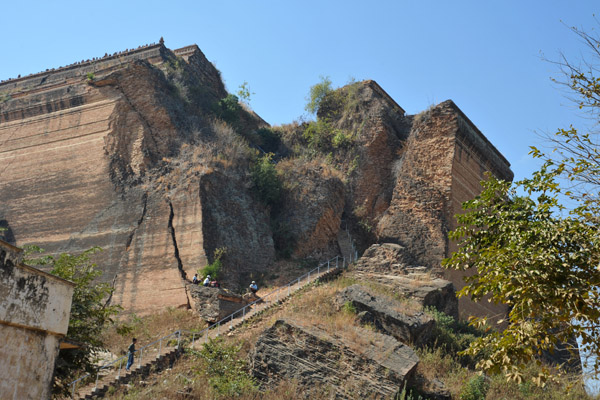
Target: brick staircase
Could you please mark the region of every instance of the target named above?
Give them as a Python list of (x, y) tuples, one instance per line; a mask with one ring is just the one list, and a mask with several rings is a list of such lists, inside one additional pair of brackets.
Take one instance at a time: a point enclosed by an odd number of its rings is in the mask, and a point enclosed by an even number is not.
[(310, 283), (319, 280), (328, 280), (340, 273), (342, 270), (342, 265), (338, 265), (339, 268), (330, 268), (328, 272), (326, 269), (311, 276), (309, 281), (302, 281), (298, 284), (290, 288), (289, 292), (284, 291), (279, 298), (267, 299), (258, 303), (249, 311), (245, 313), (244, 317), (228, 320), (218, 326), (214, 327), (205, 334), (192, 337), (192, 342), (189, 347), (196, 349), (200, 347), (210, 339), (213, 339), (220, 335), (226, 334), (234, 330), (245, 323), (251, 323), (254, 318), (258, 317), (265, 312), (272, 308), (280, 305), (290, 298), (290, 296), (306, 286)]
[[(335, 263), (330, 265), (331, 260), (314, 270), (292, 282), (287, 286), (270, 293), (254, 304), (237, 317), (233, 314), (199, 333), (183, 331), (178, 331), (182, 338), (189, 342), (189, 347), (198, 348), (210, 338), (215, 338), (220, 335), (231, 332), (244, 323), (250, 322), (264, 312), (283, 303), (293, 294), (316, 280), (327, 280), (340, 273), (346, 265), (346, 260), (352, 260), (355, 256), (355, 251), (347, 231), (341, 229), (338, 235), (338, 244), (343, 258), (335, 258)], [(128, 383), (136, 376), (147, 376), (155, 370), (163, 369), (167, 365), (172, 365), (181, 353), (180, 348), (176, 346), (166, 346), (160, 350), (160, 355), (148, 358), (147, 355), (140, 360), (136, 360), (130, 371), (126, 372), (123, 366), (107, 369), (109, 372), (92, 383), (80, 389), (75, 391), (73, 398), (78, 399), (90, 399), (104, 397), (109, 388)]]
[(130, 382), (135, 376), (147, 376), (154, 371), (163, 369), (167, 366), (171, 366), (178, 357), (180, 353), (177, 347), (166, 347), (161, 355), (153, 357), (141, 363), (136, 360), (129, 371), (125, 371), (124, 365), (121, 370), (111, 370), (105, 375), (99, 378), (97, 383), (93, 383), (79, 390), (76, 394), (74, 398), (79, 399), (86, 399), (100, 398), (104, 396), (110, 387), (115, 387)]
[(340, 251), (345, 260), (350, 260), (348, 261), (354, 260), (355, 256), (355, 250), (353, 245), (352, 240), (348, 232), (343, 229), (339, 229), (337, 236), (337, 240)]

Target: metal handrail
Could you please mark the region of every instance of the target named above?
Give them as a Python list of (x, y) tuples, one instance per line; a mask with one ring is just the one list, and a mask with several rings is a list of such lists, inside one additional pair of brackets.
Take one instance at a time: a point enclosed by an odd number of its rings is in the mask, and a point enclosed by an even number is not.
[[(258, 311), (258, 306), (261, 302), (265, 304), (263, 311), (268, 305), (268, 301), (264, 300), (270, 297), (277, 295), (275, 302), (280, 301), (280, 293), (286, 289), (289, 297), (291, 287), (297, 284), (300, 289), (300, 283), (306, 276), (307, 280), (306, 284), (310, 283), (310, 277), (313, 272), (317, 272), (315, 280), (320, 276), (321, 268), (327, 266), (327, 272), (333, 269), (339, 268), (339, 260), (342, 259), (342, 268), (346, 268), (346, 261), (345, 257), (336, 256), (326, 261), (299, 277), (291, 281), (287, 284), (254, 301), (198, 332), (194, 332), (185, 330), (178, 330), (158, 339), (153, 342), (146, 345), (135, 351), (134, 354), (139, 352), (141, 354), (138, 360), (138, 368), (140, 367), (144, 349), (145, 349), (159, 342), (159, 356), (162, 349), (162, 341), (172, 336), (177, 335), (178, 339), (177, 347), (179, 348), (181, 339), (181, 332), (192, 333), (192, 345), (194, 345), (196, 333), (200, 337), (205, 336), (205, 342), (208, 342), (208, 334), (210, 330), (217, 329), (217, 336), (220, 335), (220, 328), (226, 321), (230, 320), (230, 329), (232, 326), (233, 320), (237, 314), (242, 313), (242, 323), (246, 315), (246, 310), (256, 305)], [(100, 372), (101, 371), (110, 367), (118, 362), (120, 363), (117, 378), (120, 378), (121, 371), (123, 360), (127, 359), (129, 355), (125, 355), (111, 362), (99, 367), (96, 372), (96, 379), (95, 388), (97, 388), (97, 384)], [(80, 381), (91, 376), (90, 372), (70, 383), (72, 387), (71, 396), (74, 399), (76, 384)], [(352, 261), (353, 254), (355, 261), (358, 257), (357, 251), (353, 253), (348, 261), (348, 266)], [(335, 266), (332, 268), (330, 263), (335, 259)]]
[[(178, 344), (177, 346), (178, 348), (180, 343), (181, 337), (181, 330), (178, 330), (156, 340), (134, 351), (134, 354), (139, 352), (140, 356), (138, 358), (138, 368), (141, 367), (141, 363), (143, 358), (143, 351), (159, 342), (159, 347), (158, 356), (160, 356), (162, 351), (162, 341), (167, 339), (173, 336), (177, 335)], [(116, 364), (119, 363), (119, 371), (116, 379), (120, 378), (121, 371), (123, 363), (128, 358), (129, 354), (118, 358), (110, 362), (99, 367), (96, 371), (95, 387), (96, 389), (100, 373), (102, 370), (107, 369)], [(71, 397), (74, 398), (76, 386), (77, 383), (86, 378), (87, 378), (93, 375), (91, 373), (87, 373), (74, 381), (69, 385), (72, 386), (71, 393)]]
[(333, 269), (338, 268), (340, 257), (342, 261), (345, 268), (345, 258), (338, 256), (336, 256), (319, 265), (298, 278), (294, 279), (286, 285), (281, 287), (258, 299), (248, 304), (198, 332), (182, 331), (188, 333), (193, 333), (192, 344), (194, 344), (196, 334), (200, 337), (204, 336), (207, 343), (208, 339), (208, 332), (217, 328), (217, 335), (220, 335), (220, 327), (229, 321), (230, 323), (230, 328), (232, 327), (233, 319), (241, 313), (243, 322), (248, 309), (255, 305), (258, 307), (261, 302), (265, 304), (264, 308), (268, 307), (269, 300), (265, 299), (276, 297), (275, 302), (279, 301), (281, 292), (288, 289), (288, 296), (290, 292), (289, 289), (296, 284), (299, 287), (301, 281), (307, 278), (307, 283), (310, 282), (310, 274), (317, 271), (317, 278), (319, 277), (321, 268), (327, 266), (327, 273), (332, 269), (331, 262), (335, 260), (335, 265)]

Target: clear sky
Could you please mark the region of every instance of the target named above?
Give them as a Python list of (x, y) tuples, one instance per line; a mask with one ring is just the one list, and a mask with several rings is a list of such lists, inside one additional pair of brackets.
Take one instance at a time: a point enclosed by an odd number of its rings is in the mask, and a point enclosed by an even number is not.
[(245, 80), (253, 93), (251, 107), (270, 124), (288, 123), (303, 115), (308, 89), (323, 76), (329, 76), (336, 85), (344, 85), (350, 78), (375, 80), (411, 115), (447, 99), (452, 99), (511, 163), (517, 179), (523, 177), (536, 168), (527, 153), (537, 139), (533, 131), (552, 132), (573, 123), (577, 126), (585, 123), (550, 78), (558, 76), (556, 67), (541, 60), (541, 55), (556, 60), (562, 51), (573, 61), (585, 54), (584, 47), (567, 26), (576, 26), (588, 31), (600, 29), (594, 15), (600, 8), (599, 0), (442, 1), (420, 0), (407, 1), (247, 0), (177, 1), (54, 1), (0, 0), (2, 35), (0, 50), (0, 79), (7, 79), (158, 41), (162, 35), (168, 48), (173, 49), (195, 43), (220, 70), (229, 90), (234, 93)]
[(375, 80), (411, 115), (435, 104), (451, 98), (509, 160), (517, 178), (530, 173), (535, 165), (527, 155), (529, 146), (537, 140), (534, 131), (551, 131), (581, 121), (561, 90), (551, 83), (550, 77), (558, 75), (555, 66), (541, 60), (542, 52), (547, 58), (556, 59), (561, 51), (576, 60), (585, 48), (567, 26), (578, 26), (587, 30), (600, 29), (593, 16), (600, 6), (597, 1), (425, 1), (288, 1), (110, 1), (103, 2), (0, 0), (3, 32), (0, 60), (0, 79), (7, 79), (158, 41), (162, 35), (168, 47), (172, 49), (195, 43), (221, 71), (229, 91), (235, 92), (245, 80), (253, 93), (250, 106), (270, 124), (289, 123), (303, 115), (308, 89), (321, 75), (330, 77), (335, 85), (344, 85), (350, 78)]

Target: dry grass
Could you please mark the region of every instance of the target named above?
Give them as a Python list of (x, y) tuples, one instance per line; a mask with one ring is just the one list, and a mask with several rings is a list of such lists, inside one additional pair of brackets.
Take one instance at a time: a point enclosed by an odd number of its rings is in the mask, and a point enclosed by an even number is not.
[(366, 286), (373, 294), (381, 296), (397, 304), (392, 308), (398, 312), (410, 316), (412, 316), (419, 312), (424, 311), (421, 304), (405, 296), (392, 286), (380, 283), (373, 279), (369, 281), (368, 276), (363, 276), (362, 279), (358, 277), (346, 279), (351, 279), (356, 283)]
[(206, 327), (206, 323), (195, 313), (190, 310), (168, 308), (161, 313), (138, 318), (135, 314), (128, 315), (114, 324), (104, 332), (103, 337), (109, 351), (119, 356), (124, 354), (133, 337), (138, 338), (137, 347), (139, 348), (145, 345), (180, 329), (189, 330), (200, 330)]
[[(369, 329), (360, 328), (355, 315), (338, 309), (334, 301), (336, 293), (346, 287), (359, 282), (349, 273), (344, 273), (336, 280), (326, 284), (312, 285), (298, 292), (281, 307), (271, 308), (250, 324), (246, 324), (239, 328), (230, 336), (223, 337), (226, 343), (242, 345), (239, 357), (247, 359), (253, 349), (253, 345), (263, 331), (279, 319), (289, 319), (298, 324), (317, 327), (325, 331), (329, 335), (339, 338), (351, 349), (360, 353), (366, 346), (377, 345), (378, 335), (370, 334)], [(143, 382), (139, 381), (111, 393), (107, 398), (124, 400), (133, 399), (216, 399), (219, 395), (209, 386), (207, 373), (198, 358), (190, 354), (185, 354), (175, 365), (173, 369), (154, 374)], [(467, 383), (476, 376), (476, 372), (461, 366), (455, 355), (444, 354), (441, 349), (419, 349), (417, 352), (421, 361), (418, 366), (417, 373), (429, 380), (440, 379), (452, 393), (453, 398), (459, 398)], [(557, 384), (551, 384), (545, 389), (538, 388), (529, 383), (519, 385), (515, 383), (506, 383), (502, 377), (491, 377), (486, 400), (515, 399), (590, 399), (579, 385), (574, 384), (570, 393), (565, 390), (569, 383), (573, 384), (572, 377), (566, 377)], [(278, 386), (265, 392), (249, 393), (236, 398), (244, 400), (266, 399), (265, 400), (302, 398), (303, 390), (296, 382), (281, 382)], [(145, 318), (143, 323), (138, 323), (136, 334), (143, 337), (146, 330), (157, 329), (162, 325), (186, 323), (193, 325), (192, 321), (185, 311), (171, 310), (158, 316)], [(396, 294), (387, 286), (370, 284), (370, 288), (378, 294), (397, 298)], [(535, 375), (535, 367), (531, 365), (530, 376)], [(328, 390), (324, 386), (323, 396)]]
[[(226, 399), (231, 397), (221, 397), (213, 390), (208, 381), (208, 377), (205, 372), (201, 370), (201, 365), (195, 357), (185, 354), (170, 370), (163, 371), (144, 380), (138, 379), (130, 384), (111, 391), (105, 398), (113, 400), (155, 399), (166, 400), (212, 400), (220, 398)], [(284, 381), (272, 389), (263, 392), (249, 393), (234, 398), (241, 400), (289, 400), (302, 398), (303, 390), (296, 381)]]
[(419, 113), (414, 116), (413, 123), (414, 125), (419, 124), (426, 124), (431, 119), (431, 115), (433, 110), (436, 106), (435, 104), (430, 104), (427, 109)]
[(154, 184), (157, 190), (168, 191), (175, 187), (185, 187), (194, 182), (194, 178), (217, 170), (226, 173), (245, 174), (249, 167), (252, 159), (256, 156), (256, 151), (250, 148), (246, 140), (238, 134), (226, 122), (217, 119), (209, 121), (206, 125), (193, 128), (190, 135), (194, 145), (183, 143), (177, 156), (162, 158), (161, 176), (155, 180)]
[[(557, 382), (547, 384), (546, 388), (541, 388), (534, 385), (531, 380), (540, 369), (532, 363), (525, 372), (525, 378), (523, 383), (507, 382), (504, 377), (499, 375), (486, 378), (489, 384), (486, 400), (554, 400), (569, 399), (574, 400), (593, 399), (585, 391), (581, 384), (581, 377), (574, 375), (560, 377)], [(428, 380), (437, 379), (441, 380), (452, 394), (452, 398), (460, 398), (461, 393), (465, 390), (465, 384), (478, 375), (475, 371), (462, 367), (453, 355), (445, 354), (439, 349), (417, 349), (420, 361), (417, 367), (417, 374), (424, 377)]]
[(310, 198), (314, 196), (314, 186), (316, 182), (331, 182), (331, 180), (338, 180), (343, 183), (345, 177), (341, 172), (328, 163), (324, 157), (317, 155), (312, 159), (308, 160), (297, 158), (288, 158), (281, 161), (277, 164), (277, 171), (283, 183), (285, 189), (289, 192), (294, 192), (294, 195), (303, 198)]

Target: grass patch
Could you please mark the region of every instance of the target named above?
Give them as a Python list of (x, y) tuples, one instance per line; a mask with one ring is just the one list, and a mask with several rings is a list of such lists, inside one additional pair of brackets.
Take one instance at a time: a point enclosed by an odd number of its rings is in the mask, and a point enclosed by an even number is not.
[(184, 309), (168, 308), (161, 313), (140, 317), (135, 314), (130, 314), (122, 318), (111, 326), (102, 334), (109, 351), (118, 356), (124, 355), (132, 337), (136, 337), (138, 341), (137, 347), (139, 348), (150, 342), (165, 336), (180, 329), (200, 331), (206, 327), (206, 323), (199, 318), (195, 313)]
[[(237, 330), (232, 337), (223, 337), (219, 343), (211, 343), (212, 348), (202, 355), (202, 351), (185, 353), (172, 369), (132, 383), (131, 388), (121, 388), (107, 397), (111, 399), (180, 398), (207, 399), (227, 398), (246, 399), (295, 399), (303, 397), (304, 389), (296, 382), (282, 382), (274, 388), (266, 388), (256, 391), (256, 383), (250, 378), (244, 361), (249, 355), (259, 335), (277, 320), (282, 318), (292, 320), (301, 325), (314, 326), (343, 341), (348, 348), (358, 353), (369, 347), (378, 345), (378, 334), (360, 327), (356, 317), (352, 312), (345, 312), (332, 301), (338, 291), (359, 281), (349, 273), (345, 273), (332, 282), (310, 285), (292, 296), (281, 308), (273, 308)], [(508, 382), (501, 376), (484, 377), (477, 375), (476, 370), (464, 366), (465, 360), (456, 354), (457, 349), (463, 348), (470, 339), (480, 333), (462, 322), (458, 322), (444, 314), (433, 311), (433, 315), (439, 325), (437, 347), (415, 349), (420, 359), (416, 373), (428, 380), (438, 379), (443, 382), (454, 398), (497, 400), (510, 399), (559, 400), (592, 399), (585, 392), (577, 376), (561, 376), (557, 382), (549, 382), (545, 388), (536, 387), (531, 380), (540, 370), (534, 363), (527, 368), (523, 383)], [(404, 399), (419, 399), (418, 388), (405, 388)], [(400, 296), (382, 285), (374, 285), (379, 295)], [(144, 318), (138, 318), (136, 330), (148, 328), (151, 321)], [(327, 386), (322, 386), (322, 393), (327, 393)], [(171, 310), (176, 316), (179, 310)], [(160, 318), (174, 318), (167, 315)]]
[(258, 388), (256, 382), (248, 373), (246, 361), (237, 356), (242, 346), (223, 342), (222, 338), (211, 339), (203, 345), (202, 349), (198, 352), (192, 352), (192, 354), (197, 355), (200, 361), (200, 372), (206, 374), (206, 378), (218, 397), (240, 396), (242, 394), (249, 394), (256, 393)]

